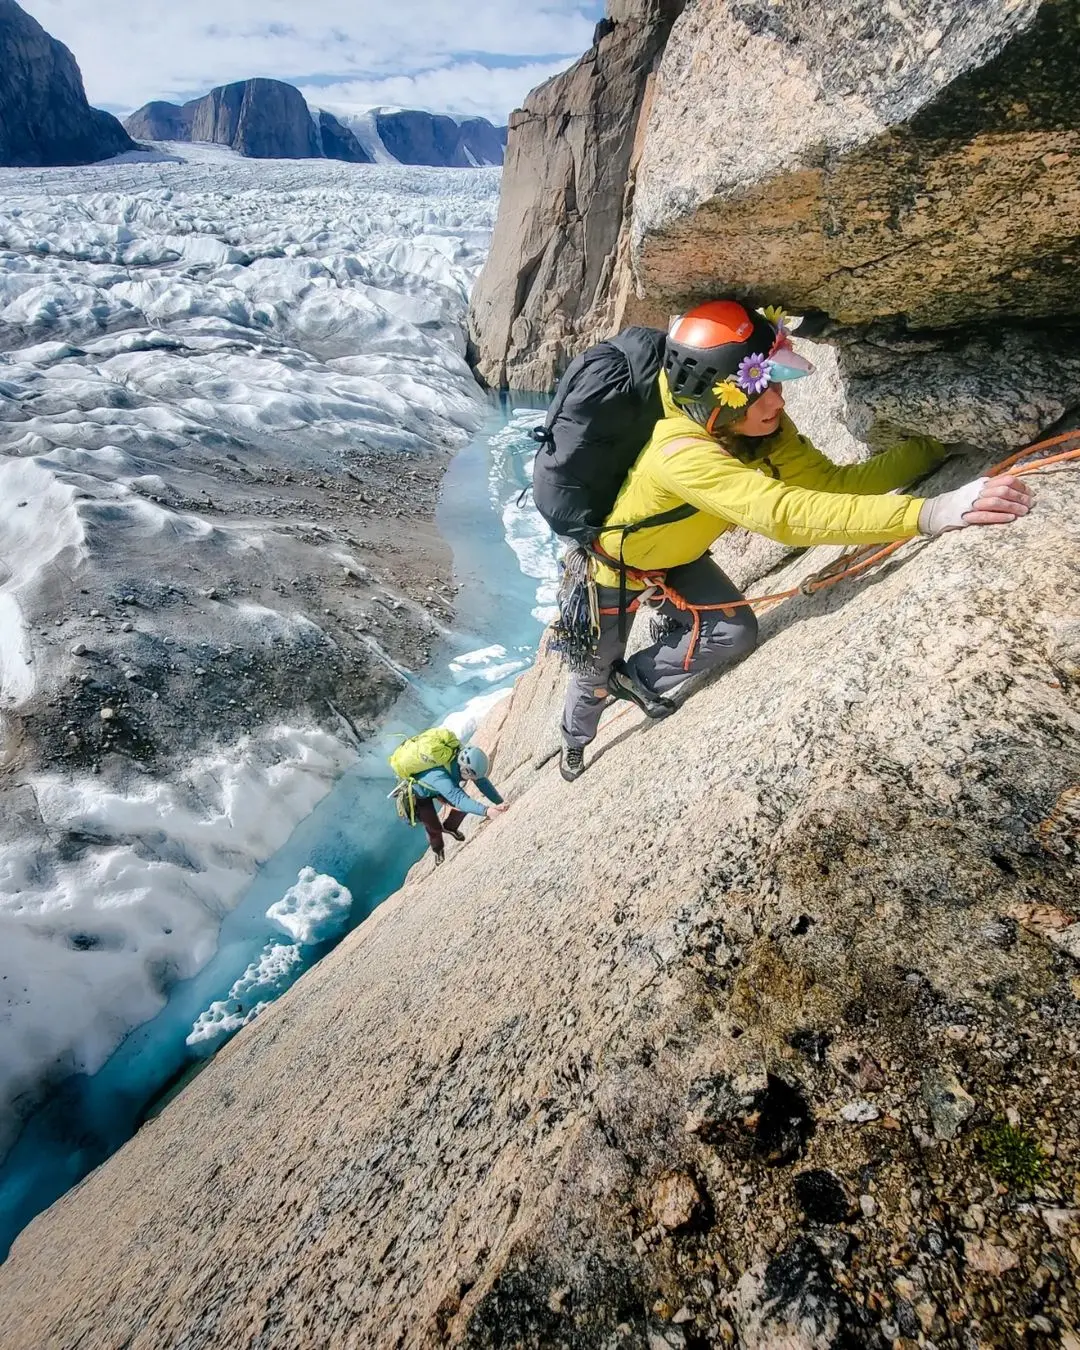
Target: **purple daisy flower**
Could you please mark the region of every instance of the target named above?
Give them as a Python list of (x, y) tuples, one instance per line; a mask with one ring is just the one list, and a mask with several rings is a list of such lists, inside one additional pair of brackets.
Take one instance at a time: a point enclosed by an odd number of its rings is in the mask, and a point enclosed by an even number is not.
[(762, 353), (748, 355), (740, 364), (736, 374), (736, 382), (747, 394), (760, 394), (769, 385), (771, 373), (771, 364)]

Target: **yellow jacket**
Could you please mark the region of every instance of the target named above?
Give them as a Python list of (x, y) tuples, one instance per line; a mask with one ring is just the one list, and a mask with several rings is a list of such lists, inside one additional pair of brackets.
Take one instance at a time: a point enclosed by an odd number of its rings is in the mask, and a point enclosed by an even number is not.
[[(762, 456), (747, 464), (725, 452), (705, 430), (671, 402), (665, 378), (660, 376), (665, 412), (627, 477), (598, 541), (611, 557), (621, 556), (635, 569), (660, 571), (699, 559), (719, 536), (738, 525), (791, 546), (881, 544), (918, 535), (918, 515), (925, 499), (886, 494), (933, 468), (945, 454), (942, 445), (931, 437), (913, 437), (862, 464), (837, 466), (820, 453), (784, 414), (777, 432), (761, 441)], [(686, 519), (625, 534), (608, 526), (632, 524), (686, 503), (699, 509)], [(600, 565), (596, 578), (600, 585), (618, 586), (618, 570)], [(629, 589), (640, 589), (630, 578)]]

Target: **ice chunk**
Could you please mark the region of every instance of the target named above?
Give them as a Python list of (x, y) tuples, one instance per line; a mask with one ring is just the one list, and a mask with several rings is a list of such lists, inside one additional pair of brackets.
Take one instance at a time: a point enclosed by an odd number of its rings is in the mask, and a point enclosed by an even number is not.
[(190, 1046), (201, 1048), (216, 1048), (222, 1039), (231, 1035), (255, 1019), (271, 1002), (282, 994), (297, 977), (302, 959), (300, 945), (270, 944), (233, 985), (225, 999), (215, 1001), (196, 1020), (185, 1042)]
[(299, 872), (297, 884), (288, 890), (283, 898), (269, 907), (266, 916), (299, 943), (310, 944), (325, 941), (337, 936), (346, 924), (352, 903), (351, 893), (331, 876), (317, 873), (309, 866)]
[(457, 657), (449, 663), (449, 670), (456, 684), (460, 684), (479, 679), (490, 684), (498, 683), (513, 674), (525, 668), (528, 662), (521, 658), (509, 657), (505, 646), (494, 644), (488, 647), (468, 652)]

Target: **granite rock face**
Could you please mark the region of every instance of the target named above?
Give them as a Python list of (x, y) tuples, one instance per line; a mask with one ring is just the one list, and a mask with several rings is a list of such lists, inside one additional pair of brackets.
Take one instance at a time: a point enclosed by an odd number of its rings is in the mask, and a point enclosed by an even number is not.
[[(555, 740), (562, 675), (542, 660), (484, 732), (510, 813), (475, 829), (436, 873), (428, 861), (328, 959), (242, 1034), (126, 1148), (27, 1230), (0, 1271), (0, 1346), (106, 1346), (415, 1347), (740, 1345), (808, 1350), (931, 1340), (942, 1347), (1014, 1345), (1012, 1310), (1032, 1308), (1051, 1326), (1068, 1326), (1078, 1292), (1067, 1210), (1080, 1157), (1074, 1057), (1080, 1048), (1079, 966), (1038, 914), (1076, 921), (1080, 626), (1076, 597), (1080, 477), (1051, 471), (1038, 479), (1038, 509), (1021, 524), (912, 543), (871, 580), (795, 601), (764, 616), (759, 651), (655, 725), (615, 709), (576, 784), (563, 783), (542, 742)], [(1020, 1137), (1044, 1155), (1038, 1182), (1014, 1176), (1001, 1140)], [(965, 1108), (950, 1138), (935, 1121), (930, 1066)], [(816, 1218), (805, 1211), (809, 1172), (854, 1200)], [(793, 584), (836, 552), (803, 555), (776, 582)]]
[(116, 118), (89, 106), (77, 62), (67, 47), (52, 37), (13, 0), (0, 0), (0, 166), (76, 165), (99, 161), (137, 148)]
[(254, 79), (217, 88), (197, 103), (192, 120), (191, 139), (227, 145), (243, 155), (258, 158), (297, 158), (320, 157), (321, 147), (307, 104), (296, 88), (281, 81)]
[(594, 340), (607, 321), (607, 305), (621, 239), (633, 199), (633, 168), (653, 68), (684, 0), (627, 0), (613, 7), (597, 28), (593, 47), (572, 68), (533, 91), (511, 117), (499, 217), (489, 259), (472, 298), (471, 331), (477, 372), (488, 385), (533, 389), (549, 388), (569, 357)]
[(949, 443), (958, 442), (1003, 452), (1022, 447), (1080, 407), (1080, 354), (1075, 331), (1068, 326), (976, 326), (963, 330), (911, 333), (880, 323), (859, 331), (834, 331), (829, 340), (837, 345), (838, 366), (846, 397), (846, 419), (851, 430), (872, 445), (886, 445), (898, 432), (923, 431)]
[(937, 329), (989, 319), (1057, 317), (1076, 312), (1077, 209), (1080, 204), (1080, 89), (1072, 73), (1080, 16), (1073, 0), (987, 0), (973, 7), (955, 0), (855, 1), (840, 8), (807, 7), (796, 0), (728, 0), (686, 9), (664, 52), (634, 206), (633, 261), (637, 292), (676, 310), (687, 300), (732, 291), (804, 312), (816, 308), (849, 325), (902, 315), (908, 327)]

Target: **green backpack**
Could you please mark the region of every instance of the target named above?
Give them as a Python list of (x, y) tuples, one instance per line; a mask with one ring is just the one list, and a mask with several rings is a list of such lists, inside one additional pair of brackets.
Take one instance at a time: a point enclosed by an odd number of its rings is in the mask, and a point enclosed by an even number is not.
[(392, 795), (396, 798), (399, 816), (415, 825), (415, 802), (412, 786), (418, 776), (433, 767), (449, 768), (460, 752), (461, 744), (457, 736), (446, 728), (438, 727), (423, 732), (404, 741), (389, 758), (389, 764), (401, 781)]
[(437, 727), (423, 732), (404, 741), (389, 758), (390, 765), (398, 777), (405, 780), (412, 780), (433, 767), (449, 768), (461, 750), (461, 744), (457, 736), (447, 728)]

